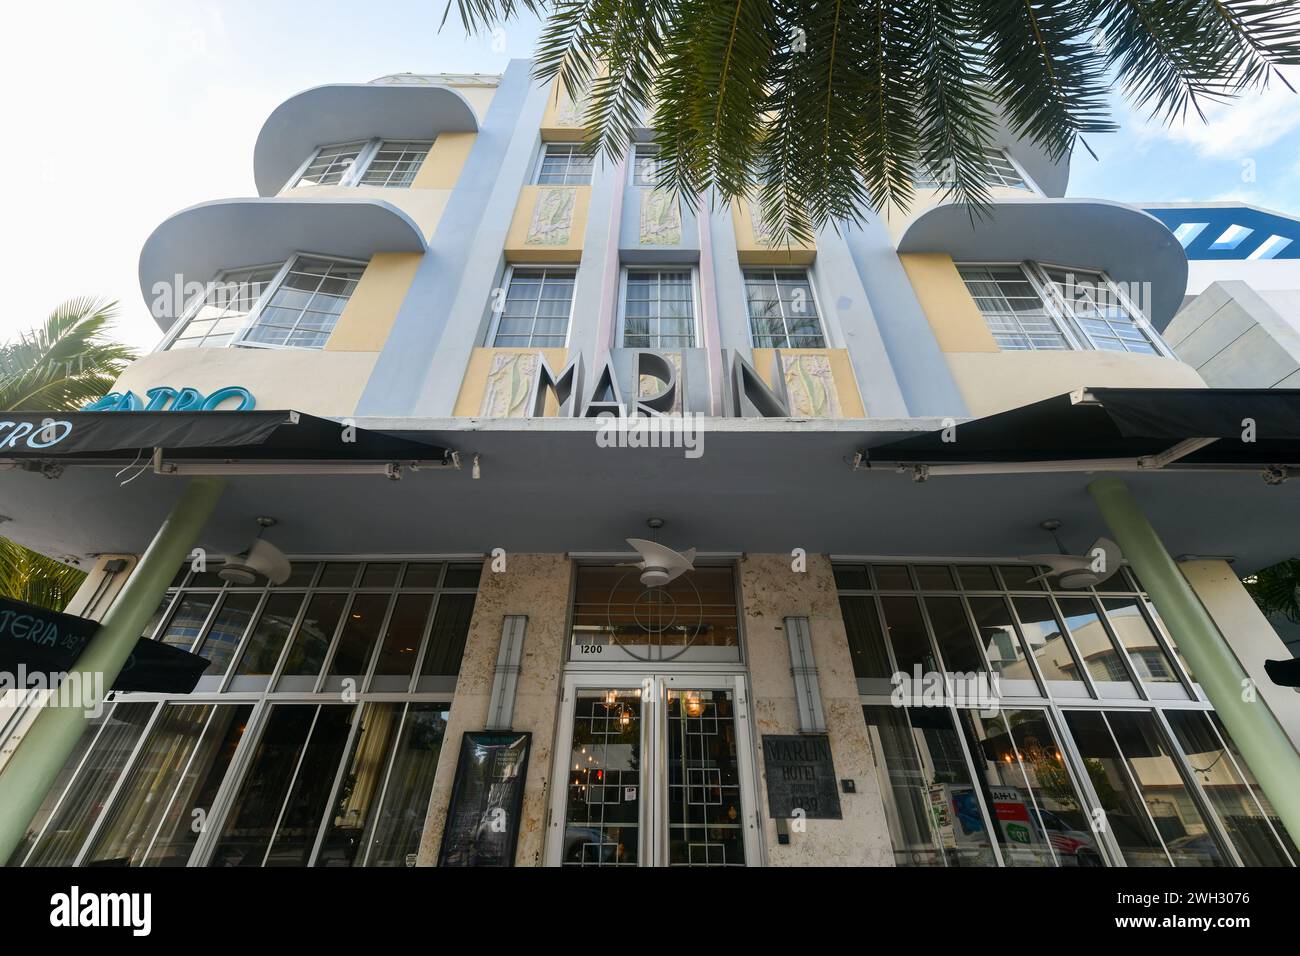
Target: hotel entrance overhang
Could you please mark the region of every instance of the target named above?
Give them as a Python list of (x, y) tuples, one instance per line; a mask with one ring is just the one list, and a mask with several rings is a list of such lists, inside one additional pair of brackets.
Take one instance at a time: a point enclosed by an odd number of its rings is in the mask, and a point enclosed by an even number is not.
[[(1043, 550), (1041, 520), (1056, 519), (1084, 544), (1105, 530), (1085, 487), (1098, 474), (1121, 473), (1174, 554), (1231, 556), (1242, 573), (1282, 560), (1300, 529), (1300, 482), (1283, 480), (1300, 458), (1300, 393), (1279, 391), (1133, 390), (1089, 389), (982, 419), (962, 421), (703, 419), (699, 424), (702, 455), (689, 458), (681, 447), (602, 448), (599, 419), (467, 420), (357, 419), (354, 443), (339, 441), (346, 424), (283, 412), (153, 413), (81, 413), (79, 417), (118, 423), (132, 435), (107, 442), (125, 448), (92, 463), (50, 450), (7, 449), (6, 535), (31, 547), (84, 560), (97, 553), (142, 550), (190, 474), (221, 474), (228, 483), (206, 533), (213, 547), (231, 546), (256, 514), (275, 514), (279, 546), (294, 553), (400, 553), (436, 549), (459, 553), (625, 552), (622, 541), (651, 514), (664, 516), (700, 550), (726, 554), (790, 552), (932, 556), (1009, 557)], [(201, 427), (227, 431), (238, 421), (277, 438), (231, 451), (168, 449), (164, 435)], [(154, 467), (154, 440), (164, 445), (161, 459), (182, 466), (168, 473)], [(1242, 418), (1257, 420), (1257, 440), (1242, 442)], [(397, 465), (401, 481), (382, 480), (385, 463)], [(63, 466), (51, 482), (36, 462)], [(170, 429), (150, 439), (149, 427)]]

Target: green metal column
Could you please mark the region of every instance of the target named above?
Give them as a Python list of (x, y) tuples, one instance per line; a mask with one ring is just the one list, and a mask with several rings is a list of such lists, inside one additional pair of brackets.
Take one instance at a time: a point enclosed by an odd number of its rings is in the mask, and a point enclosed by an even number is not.
[(1248, 677), (1213, 621), (1139, 507), (1125, 481), (1113, 476), (1095, 480), (1087, 487), (1126, 558), (1135, 569), (1151, 599), (1267, 797), (1294, 838), (1300, 833), (1300, 755), (1262, 698), (1243, 699)]
[[(224, 488), (224, 478), (198, 477), (191, 479), (182, 496), (166, 518), (101, 623), (101, 627), (78, 660), (75, 669), (86, 680), (95, 673), (102, 673), (105, 693), (111, 687), (175, 575), (201, 533)], [(0, 866), (7, 860), (21, 842), (29, 824), (86, 727), (89, 719), (81, 706), (47, 706), (39, 712), (0, 775)]]

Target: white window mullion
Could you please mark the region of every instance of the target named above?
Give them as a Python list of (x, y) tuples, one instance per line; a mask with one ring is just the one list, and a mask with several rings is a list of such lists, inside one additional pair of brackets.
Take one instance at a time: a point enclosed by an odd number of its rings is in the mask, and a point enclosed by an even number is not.
[(1075, 321), (1072, 313), (1061, 301), (1055, 285), (1045, 273), (1038, 263), (1026, 261), (1021, 264), (1021, 268), (1037, 291), (1046, 311), (1073, 350), (1081, 350), (1096, 349), (1096, 345), (1083, 327)]
[(343, 176), (338, 185), (345, 187), (353, 187), (359, 184), (361, 178), (380, 148), (381, 140), (375, 138), (368, 141), (361, 150), (350, 168)]
[(266, 347), (256, 343), (247, 343), (245, 340), (248, 333), (258, 320), (271, 296), (280, 287), (299, 255), (295, 254), (290, 256), (280, 268), (275, 277), (260, 294), (254, 306), (250, 310), (242, 327), (231, 339), (230, 347)]

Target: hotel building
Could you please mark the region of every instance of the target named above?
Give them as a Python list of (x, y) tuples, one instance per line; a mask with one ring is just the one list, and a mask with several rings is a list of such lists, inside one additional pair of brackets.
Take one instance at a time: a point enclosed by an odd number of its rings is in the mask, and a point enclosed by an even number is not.
[[(517, 865), (1294, 866), (1300, 814), (1300, 697), (1267, 678), (1262, 662), (1289, 654), (1238, 578), (1293, 554), (1300, 517), (1294, 396), (1284, 390), (1214, 389), (1163, 337), (1187, 292), (1188, 252), (1161, 218), (1121, 202), (1065, 196), (1069, 167), (1003, 127), (985, 165), (994, 205), (986, 217), (949, 202), (940, 178), (919, 182), (914, 205), (782, 246), (749, 202), (688, 205), (658, 187), (649, 128), (621, 160), (593, 158), (582, 149), (582, 96), (532, 79), (530, 61), (513, 61), (501, 76), (403, 75), (310, 89), (287, 100), (264, 122), (252, 160), (258, 196), (201, 203), (162, 222), (141, 249), (139, 283), (163, 336), (90, 411), (0, 422), (4, 535), (90, 571), (68, 612), (103, 623), (81, 666), (116, 674), (141, 635), (200, 655), (210, 663), (189, 694), (121, 692), (95, 717), (70, 708), (10, 707), (0, 750), (0, 856), (12, 865), (411, 866), (474, 859), (457, 806), (474, 806), (459, 758), (467, 734), (527, 735), (527, 761), (510, 766), (509, 861)], [(292, 561), (286, 580), (229, 581), (218, 572), (260, 532)], [(628, 537), (695, 553), (690, 571), (648, 584)], [(1081, 556), (1092, 577), (1051, 574), (1058, 550)], [(1117, 541), (1125, 565), (1090, 567), (1100, 537)]]

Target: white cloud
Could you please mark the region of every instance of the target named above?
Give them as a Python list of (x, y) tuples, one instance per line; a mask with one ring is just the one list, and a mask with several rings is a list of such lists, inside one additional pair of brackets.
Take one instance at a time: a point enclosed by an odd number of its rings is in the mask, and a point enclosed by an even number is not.
[[(1270, 146), (1300, 126), (1300, 96), (1275, 79), (1266, 90), (1244, 92), (1239, 98), (1223, 103), (1212, 103), (1204, 107), (1205, 121), (1191, 111), (1185, 120), (1166, 126), (1157, 121), (1132, 116), (1139, 142), (1162, 139), (1193, 147), (1199, 155), (1208, 158), (1248, 158), (1255, 152)], [(1294, 87), (1300, 88), (1300, 69), (1281, 70)]]

